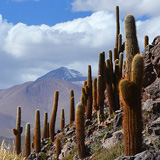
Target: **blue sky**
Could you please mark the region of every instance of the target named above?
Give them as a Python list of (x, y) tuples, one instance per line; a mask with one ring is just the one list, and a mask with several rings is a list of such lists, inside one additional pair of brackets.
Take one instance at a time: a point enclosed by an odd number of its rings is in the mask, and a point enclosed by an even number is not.
[(1, 0), (0, 3), (0, 12), (3, 16), (3, 18), (8, 20), (8, 22), (11, 22), (15, 24), (20, 22), (24, 23), (28, 25), (37, 25), (46, 24), (50, 26), (52, 26), (56, 24), (61, 22), (70, 21), (76, 18), (90, 16), (92, 12), (90, 11), (80, 12), (76, 12), (72, 11), (72, 7), (71, 2), (72, 4), (73, 0), (41, 0), (37, 1), (31, 0), (24, 0), (20, 1), (12, 0)]
[(98, 63), (98, 56), (100, 52), (105, 51), (107, 59), (107, 50), (113, 50), (115, 42), (116, 27), (115, 24), (115, 7), (118, 5), (120, 9), (120, 31), (124, 40), (124, 18), (129, 13), (133, 14), (136, 20), (137, 32), (137, 36), (141, 53), (144, 49), (144, 36), (149, 35), (149, 42), (152, 43), (153, 39), (160, 34), (160, 0), (153, 0), (142, 0), (137, 1), (133, 0), (81, 0), (0, 0), (0, 89), (6, 88), (29, 81), (32, 81), (52, 70), (62, 66), (80, 71), (83, 75), (87, 75), (88, 64), (92, 66), (92, 71), (93, 75), (97, 75)]

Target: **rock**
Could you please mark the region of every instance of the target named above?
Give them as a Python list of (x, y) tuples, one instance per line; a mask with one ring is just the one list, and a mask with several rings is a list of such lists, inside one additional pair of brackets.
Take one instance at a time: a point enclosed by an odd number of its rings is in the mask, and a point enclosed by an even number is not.
[(146, 150), (146, 151), (139, 153), (134, 156), (122, 156), (116, 159), (117, 160), (160, 160), (160, 151), (151, 150), (150, 152), (150, 150)]
[(106, 133), (103, 138), (102, 142), (104, 143), (106, 139), (112, 137), (112, 134), (110, 132), (106, 132)]
[(105, 140), (105, 141), (102, 145), (103, 148), (108, 149), (115, 145), (121, 141), (123, 137), (123, 134), (121, 130), (119, 131), (114, 132), (112, 137)]
[(120, 130), (118, 129), (122, 127), (122, 112), (121, 112), (117, 114), (116, 114), (113, 120), (113, 130), (115, 131)]

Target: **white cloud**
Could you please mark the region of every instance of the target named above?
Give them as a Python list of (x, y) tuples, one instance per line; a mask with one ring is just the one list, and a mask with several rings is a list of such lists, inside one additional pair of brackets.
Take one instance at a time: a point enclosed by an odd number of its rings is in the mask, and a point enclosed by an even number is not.
[[(64, 66), (76, 69), (86, 75), (87, 73), (88, 64), (92, 65), (92, 71), (95, 76), (97, 72), (98, 62), (98, 57), (100, 52), (104, 50), (107, 54), (108, 49), (113, 49), (115, 41), (115, 15), (110, 12), (106, 11), (94, 12), (91, 16), (84, 18), (79, 18), (72, 21), (61, 23), (51, 27), (46, 25), (35, 26), (35, 25), (29, 26), (25, 25), (27, 24), (19, 23), (15, 25), (9, 23), (0, 16), (0, 73), (1, 77), (0, 82), (0, 88), (4, 88), (8, 87), (12, 85), (19, 84), (27, 81), (34, 80), (38, 77), (50, 71), (59, 67)], [(144, 21), (138, 21), (137, 23), (139, 46), (140, 44), (141, 51), (143, 51), (143, 40), (146, 33), (150, 38), (150, 43), (159, 32), (160, 24), (160, 16), (156, 16)], [(124, 33), (124, 25), (121, 19), (121, 33)]]
[(145, 15), (151, 16), (155, 16), (159, 14), (160, 14), (159, 5), (160, 7), (160, 1), (158, 0), (153, 0), (155, 1), (149, 0), (141, 0), (137, 1), (133, 0), (96, 0), (74, 0), (72, 4), (72, 10), (75, 11), (94, 11), (92, 12), (104, 10), (111, 11), (111, 12), (115, 11), (115, 6), (119, 6), (120, 8), (120, 10), (121, 16), (125, 16), (126, 14), (130, 13), (137, 17), (139, 17)]

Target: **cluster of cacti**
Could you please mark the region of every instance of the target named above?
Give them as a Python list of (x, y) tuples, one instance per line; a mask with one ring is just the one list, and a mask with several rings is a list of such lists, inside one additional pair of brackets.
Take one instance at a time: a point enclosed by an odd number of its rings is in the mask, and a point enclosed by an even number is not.
[(21, 134), (23, 130), (23, 127), (21, 125), (21, 107), (19, 107), (21, 106), (17, 107), (17, 121), (16, 130), (14, 127), (13, 132), (13, 133), (15, 136), (15, 152), (16, 154), (20, 154), (21, 152)]
[[(139, 49), (136, 34), (136, 30), (134, 17), (130, 14), (126, 16), (125, 21), (125, 43), (122, 44), (122, 35), (120, 34), (119, 17), (119, 8), (117, 5), (116, 10), (116, 23), (117, 27), (116, 32), (116, 40), (115, 47), (113, 51), (114, 55), (112, 59), (112, 52), (110, 49), (108, 52), (108, 58), (105, 62), (105, 52), (101, 52), (99, 55), (98, 76), (94, 78), (93, 82), (92, 84), (92, 80), (91, 65), (88, 66), (88, 76), (82, 88), (81, 102), (77, 104), (76, 109), (76, 114), (75, 116), (74, 91), (70, 89), (70, 126), (75, 120), (76, 130), (76, 138), (78, 155), (80, 159), (86, 157), (85, 138), (85, 130), (84, 121), (86, 115), (86, 119), (92, 119), (92, 108), (97, 111), (98, 125), (104, 120), (104, 107), (105, 95), (106, 93), (109, 105), (109, 114), (111, 114), (120, 108), (119, 90), (123, 104), (123, 124), (125, 156), (133, 155), (141, 151), (142, 141), (142, 126), (141, 103), (141, 94), (143, 75), (143, 57), (139, 54)], [(61, 143), (60, 138), (55, 138), (55, 127), (58, 105), (59, 92), (57, 90), (55, 91), (53, 108), (50, 123), (48, 121), (48, 114), (46, 111), (44, 114), (44, 122), (42, 138), (50, 138), (52, 142), (55, 142), (56, 146), (56, 158), (58, 159), (59, 155), (61, 152)], [(34, 145), (35, 153), (39, 153), (41, 150), (40, 111), (36, 110), (35, 118), (34, 133), (33, 143)], [(17, 109), (17, 129), (13, 129), (13, 133), (15, 134), (15, 151), (18, 155), (21, 151), (21, 135), (22, 131), (21, 122), (21, 109), (19, 106)], [(30, 146), (30, 125), (29, 123), (26, 124), (25, 145), (26, 158), (28, 157), (31, 151)], [(61, 124), (60, 128), (63, 132), (65, 125), (65, 121), (64, 108), (61, 111)], [(123, 64), (123, 53), (124, 47), (126, 52), (126, 60)], [(148, 36), (145, 36), (145, 46), (148, 45)], [(124, 76), (125, 74), (125, 79), (120, 79)]]
[(49, 133), (50, 138), (52, 142), (54, 142), (55, 130), (55, 125), (57, 113), (58, 103), (58, 102), (59, 93), (56, 89), (54, 97), (54, 102), (52, 114), (50, 122)]

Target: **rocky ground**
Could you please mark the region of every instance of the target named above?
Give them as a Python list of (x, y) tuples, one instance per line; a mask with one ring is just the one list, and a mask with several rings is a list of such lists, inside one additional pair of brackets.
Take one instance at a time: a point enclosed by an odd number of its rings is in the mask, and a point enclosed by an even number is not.
[[(86, 160), (92, 159), (95, 160), (101, 159), (108, 160), (114, 160), (112, 159), (121, 160), (160, 160), (160, 98), (160, 37), (156, 37), (151, 45), (147, 46), (144, 54), (143, 54), (145, 66), (144, 86), (143, 90), (142, 99), (143, 127), (143, 151), (135, 156), (129, 157), (123, 157), (123, 140), (122, 117), (122, 110), (117, 110), (114, 115), (108, 116), (108, 110), (107, 103), (106, 101), (105, 116), (105, 121), (99, 125), (98, 125), (96, 117), (96, 113), (93, 113), (93, 121), (87, 120), (85, 122), (85, 144), (87, 153)], [(71, 126), (67, 125), (61, 133), (59, 130), (55, 137), (59, 137), (61, 140), (61, 154), (59, 155), (59, 159), (70, 160), (72, 159), (77, 160), (78, 158), (76, 145), (75, 124), (74, 122)], [(55, 143), (53, 143), (48, 139), (43, 139), (41, 152), (37, 156), (33, 151), (29, 158), (30, 159), (46, 159), (51, 160), (55, 159)]]

